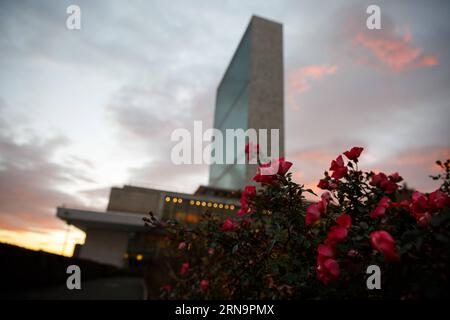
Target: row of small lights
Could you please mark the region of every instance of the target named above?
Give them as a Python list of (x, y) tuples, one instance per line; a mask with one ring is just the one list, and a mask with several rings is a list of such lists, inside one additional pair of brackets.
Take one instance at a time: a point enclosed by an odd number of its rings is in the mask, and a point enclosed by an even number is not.
[[(205, 207), (205, 206), (210, 207), (229, 210), (227, 209), (233, 210), (235, 209), (235, 205), (221, 204), (202, 201), (196, 200), (198, 201), (190, 200), (190, 205), (202, 206)], [(177, 203), (181, 204), (183, 201), (183, 199), (175, 197), (172, 198), (168, 196), (165, 199), (166, 202), (170, 202)]]

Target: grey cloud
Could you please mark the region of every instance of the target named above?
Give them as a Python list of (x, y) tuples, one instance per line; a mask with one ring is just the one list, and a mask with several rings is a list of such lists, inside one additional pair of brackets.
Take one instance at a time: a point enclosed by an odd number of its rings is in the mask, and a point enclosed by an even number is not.
[(11, 126), (3, 117), (4, 108), (0, 107), (0, 154), (0, 224), (4, 229), (18, 230), (56, 229), (63, 225), (55, 216), (56, 205), (67, 204), (81, 205), (80, 199), (61, 190), (61, 185), (65, 183), (72, 183), (78, 180), (89, 180), (84, 173), (76, 170), (71, 167), (66, 167), (52, 161), (52, 156), (61, 148), (67, 145), (67, 140), (63, 137), (56, 137), (52, 139), (39, 139), (35, 137), (27, 142), (18, 142), (14, 140), (14, 130)]

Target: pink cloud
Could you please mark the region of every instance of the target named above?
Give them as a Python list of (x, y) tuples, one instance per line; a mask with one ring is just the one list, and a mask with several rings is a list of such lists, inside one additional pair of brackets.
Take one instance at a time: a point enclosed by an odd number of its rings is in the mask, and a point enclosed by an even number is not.
[(425, 54), (422, 48), (413, 45), (413, 38), (409, 28), (406, 28), (404, 34), (400, 35), (396, 33), (391, 28), (382, 32), (373, 32), (368, 31), (362, 32), (357, 32), (353, 39), (353, 43), (359, 48), (363, 49), (357, 59), (359, 63), (370, 65), (376, 67), (381, 67), (388, 68), (397, 72), (424, 67), (431, 67), (438, 64), (438, 59), (436, 55), (432, 54)]
[(320, 80), (326, 76), (330, 75), (335, 74), (337, 70), (337, 66), (335, 64), (331, 65), (311, 65), (297, 69), (289, 73), (288, 78), (287, 91), (288, 89), (288, 100), (291, 106), (295, 106), (295, 98), (297, 94), (304, 92), (310, 89), (312, 81), (316, 81)]
[(288, 85), (291, 90), (297, 92), (295, 93), (303, 92), (310, 89), (311, 80), (321, 80), (324, 76), (334, 74), (337, 69), (337, 65), (311, 65), (293, 71), (289, 77), (289, 81)]

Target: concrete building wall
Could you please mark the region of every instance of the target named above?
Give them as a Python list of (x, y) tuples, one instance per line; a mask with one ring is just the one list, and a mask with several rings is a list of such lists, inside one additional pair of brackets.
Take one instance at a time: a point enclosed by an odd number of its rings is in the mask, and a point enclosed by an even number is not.
[(85, 243), (79, 250), (79, 257), (102, 263), (113, 265), (119, 267), (124, 267), (124, 255), (127, 250), (129, 235), (127, 231), (119, 231), (104, 229), (87, 229)]
[[(251, 80), (249, 84), (248, 128), (261, 129), (268, 129), (268, 138), (270, 139), (270, 129), (279, 129), (279, 155), (284, 157), (284, 87), (283, 83), (284, 79), (283, 62), (283, 35), (282, 24), (258, 17), (253, 17), (250, 23), (251, 37)], [(257, 165), (247, 165), (247, 184), (252, 184)], [(268, 142), (268, 154), (271, 155), (270, 145), (270, 140)]]
[[(266, 129), (270, 139), (270, 129), (279, 129), (279, 140), (277, 141), (279, 156), (284, 156), (284, 90), (283, 79), (284, 75), (283, 68), (283, 33), (281, 24), (255, 16), (253, 16), (245, 32), (217, 90), (214, 127), (222, 131), (225, 136), (225, 129)], [(252, 182), (258, 165), (226, 164), (212, 164), (210, 168), (210, 186), (232, 189), (239, 189)], [(267, 156), (275, 157), (270, 149), (271, 142), (269, 139), (268, 144)], [(237, 150), (237, 153), (243, 154), (243, 150)]]
[(111, 211), (126, 212), (147, 214), (150, 210), (156, 214), (161, 210), (162, 191), (158, 190), (143, 188), (129, 186), (125, 186), (122, 188), (112, 188), (111, 191), (107, 211)]

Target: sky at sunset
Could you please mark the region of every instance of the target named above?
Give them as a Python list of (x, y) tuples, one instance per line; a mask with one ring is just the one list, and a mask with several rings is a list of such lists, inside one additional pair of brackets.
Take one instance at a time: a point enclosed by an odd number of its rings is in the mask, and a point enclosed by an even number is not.
[[(282, 23), (284, 30), (286, 157), (292, 162), (295, 180), (314, 188), (332, 160), (341, 152), (353, 146), (363, 146), (365, 150), (361, 158), (361, 169), (391, 172), (398, 171), (410, 185), (423, 191), (433, 191), (438, 185), (427, 176), (436, 172), (434, 160), (450, 158), (450, 1), (261, 1), (257, 0), (203, 1), (154, 0), (144, 1), (23, 1), (1, 0), (0, 9), (0, 241), (58, 253), (71, 253), (74, 243), (84, 241), (84, 233), (66, 225), (55, 217), (57, 205), (105, 209), (111, 187), (127, 184), (192, 193), (197, 186), (208, 182), (208, 165), (173, 165), (170, 160), (171, 132), (178, 128), (193, 129), (194, 120), (202, 120), (205, 128), (212, 127), (216, 88), (252, 15), (257, 15)], [(81, 30), (70, 31), (66, 27), (66, 6), (75, 3), (81, 7)], [(366, 29), (366, 8), (371, 3), (381, 7), (381, 30)]]

